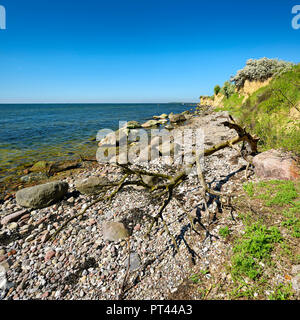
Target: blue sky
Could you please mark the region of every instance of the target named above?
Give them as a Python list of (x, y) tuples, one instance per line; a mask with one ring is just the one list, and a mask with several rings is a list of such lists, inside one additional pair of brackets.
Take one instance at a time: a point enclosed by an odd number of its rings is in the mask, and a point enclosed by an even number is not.
[(299, 62), (300, 42), (300, 30), (295, 30), (291, 27), (292, 7), (300, 1), (278, 0), (225, 0), (221, 1), (181, 0), (49, 0), (0, 0), (0, 4), (6, 7), (7, 30), (0, 30), (0, 103), (61, 102), (147, 102), (198, 101), (199, 95), (212, 94), (214, 85), (222, 84), (239, 69), (243, 67), (247, 59), (267, 57)]

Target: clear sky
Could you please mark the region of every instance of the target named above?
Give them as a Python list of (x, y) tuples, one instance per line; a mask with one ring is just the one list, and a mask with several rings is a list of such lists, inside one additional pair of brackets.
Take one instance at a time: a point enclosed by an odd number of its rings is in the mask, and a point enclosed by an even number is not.
[(299, 62), (300, 42), (300, 30), (294, 30), (291, 25), (292, 15), (292, 7), (300, 1), (280, 0), (212, 0), (208, 1), (194, 0), (26, 0), (0, 0), (0, 4), (6, 8), (7, 30), (0, 30), (0, 103), (13, 102), (149, 102), (198, 101), (198, 96), (213, 93), (213, 87), (217, 84), (221, 85), (241, 68), (249, 58), (269, 57)]

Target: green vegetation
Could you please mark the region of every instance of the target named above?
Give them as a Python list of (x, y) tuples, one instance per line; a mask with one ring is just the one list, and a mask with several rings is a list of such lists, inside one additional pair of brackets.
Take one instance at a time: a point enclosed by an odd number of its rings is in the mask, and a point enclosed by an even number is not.
[(300, 238), (300, 201), (298, 201), (291, 204), (293, 205), (293, 206), (287, 210), (286, 209), (283, 213), (283, 217), (284, 215), (285, 219), (282, 223), (282, 226), (287, 228), (291, 231), (291, 235), (296, 238)]
[[(246, 196), (241, 198), (239, 203), (244, 206), (245, 213), (239, 213), (239, 217), (245, 226), (244, 232), (234, 237), (232, 253), (229, 268), (234, 284), (229, 291), (229, 297), (233, 299), (243, 298), (252, 299), (287, 300), (293, 298), (294, 294), (290, 281), (284, 282), (273, 281), (278, 275), (288, 274), (292, 264), (299, 264), (299, 258), (297, 240), (300, 236), (300, 202), (299, 200), (300, 182), (284, 181), (273, 180), (254, 183), (247, 183), (243, 185)], [(286, 279), (292, 279), (288, 275)], [(260, 208), (257, 212), (257, 207)]]
[(199, 283), (200, 282), (200, 278), (201, 278), (199, 274), (194, 274), (190, 276), (190, 280), (195, 284)]
[(268, 298), (270, 300), (288, 300), (292, 295), (293, 294), (291, 288), (291, 284), (286, 285), (280, 284), (275, 288), (275, 289), (273, 294), (270, 294)]
[(235, 92), (235, 85), (232, 83), (228, 81), (226, 81), (223, 86), (221, 90), (221, 93), (226, 97), (224, 98), (229, 99)]
[(219, 108), (216, 110), (227, 110), (237, 119), (239, 123), (247, 128), (253, 134), (260, 136), (259, 148), (261, 152), (272, 148), (276, 149), (280, 148), (300, 154), (300, 64), (295, 66), (287, 65), (288, 67), (279, 68), (271, 82), (266, 86), (259, 89), (251, 95), (244, 101), (245, 97), (239, 92), (235, 92), (231, 94), (227, 93), (222, 102), (224, 108)]
[(219, 234), (220, 236), (225, 238), (229, 236), (230, 235), (230, 231), (228, 226), (227, 226), (223, 228), (222, 227), (219, 231)]
[(251, 279), (254, 279), (262, 273), (262, 269), (258, 262), (265, 261), (263, 262), (268, 263), (271, 257), (270, 254), (273, 248), (273, 244), (282, 241), (282, 237), (278, 228), (274, 227), (267, 228), (267, 227), (258, 223), (250, 226), (245, 229), (245, 233), (237, 242), (233, 249), (234, 254), (232, 258), (232, 277), (237, 278), (242, 276), (246, 276)]
[(216, 85), (214, 89), (215, 96), (216, 95), (218, 95), (221, 90), (221, 87), (218, 85)]
[(270, 181), (262, 181), (254, 185), (252, 182), (248, 183), (243, 186), (244, 189), (251, 198), (256, 197), (254, 198), (265, 200), (264, 205), (269, 206), (276, 205), (280, 205), (291, 204), (293, 200), (299, 196), (299, 192), (297, 191), (295, 183), (291, 181), (272, 180)]
[(236, 76), (232, 77), (230, 81), (234, 82), (237, 88), (242, 88), (246, 80), (253, 81), (263, 81), (269, 78), (282, 73), (288, 71), (292, 68), (293, 64), (289, 62), (284, 61), (280, 61), (277, 59), (273, 59), (263, 58), (257, 60), (253, 59), (249, 59), (246, 63), (245, 67), (237, 72)]

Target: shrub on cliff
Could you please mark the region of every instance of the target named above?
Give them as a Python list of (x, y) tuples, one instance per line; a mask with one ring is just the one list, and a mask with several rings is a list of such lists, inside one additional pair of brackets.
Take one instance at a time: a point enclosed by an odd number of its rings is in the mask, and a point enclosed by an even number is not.
[(221, 90), (221, 87), (218, 85), (217, 84), (214, 88), (214, 91), (215, 95), (218, 95)]
[(246, 65), (243, 69), (239, 70), (235, 76), (231, 77), (231, 81), (235, 83), (235, 84), (238, 89), (243, 87), (246, 80), (253, 81), (263, 81), (287, 71), (288, 71), (292, 68), (294, 64), (289, 62), (284, 61), (280, 61), (277, 59), (262, 58), (257, 60), (253, 59), (249, 59), (246, 63)]
[(227, 80), (224, 84), (222, 90), (221, 88), (221, 92), (227, 99), (235, 93), (235, 85), (232, 83), (228, 81)]

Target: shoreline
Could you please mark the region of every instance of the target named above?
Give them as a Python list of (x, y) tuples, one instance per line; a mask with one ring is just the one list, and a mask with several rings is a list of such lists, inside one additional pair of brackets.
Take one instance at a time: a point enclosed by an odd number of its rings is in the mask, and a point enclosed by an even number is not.
[[(16, 221), (1, 226), (0, 233), (0, 258), (6, 269), (6, 276), (9, 285), (3, 298), (7, 300), (31, 299), (52, 300), (119, 300), (125, 276), (129, 270), (127, 281), (128, 286), (122, 298), (126, 300), (195, 299), (207, 299), (208, 295), (219, 300), (230, 298), (230, 292), (235, 290), (234, 282), (223, 266), (228, 264), (232, 245), (230, 240), (244, 233), (244, 221), (241, 217), (239, 211), (233, 211), (224, 204), (219, 207), (216, 197), (210, 199), (206, 211), (198, 178), (192, 175), (188, 177), (176, 191), (181, 206), (173, 199), (164, 212), (164, 218), (179, 247), (177, 254), (168, 233), (161, 224), (154, 225), (149, 237), (145, 238), (152, 218), (156, 215), (161, 205), (160, 201), (150, 196), (149, 191), (142, 187), (127, 185), (110, 203), (100, 201), (89, 207), (97, 197), (84, 194), (78, 191), (78, 181), (84, 181), (92, 177), (105, 181), (120, 181), (123, 175), (122, 170), (112, 164), (95, 164), (91, 162), (84, 162), (84, 167), (56, 178), (69, 185), (69, 190), (61, 201), (42, 209), (24, 209), (17, 204), (14, 197), (5, 200), (2, 206), (2, 213), (7, 217), (23, 209), (22, 216)], [(225, 148), (205, 158), (205, 179), (212, 189), (227, 194), (233, 194), (234, 205), (242, 206), (247, 211), (247, 204), (243, 199), (245, 193), (243, 183), (255, 183), (259, 181), (256, 176), (245, 177), (247, 162), (242, 158), (237, 156), (234, 148)], [(205, 145), (209, 147), (236, 136), (235, 132), (221, 124), (228, 118), (228, 112), (217, 112), (211, 111), (194, 117), (180, 127), (188, 129), (200, 127), (205, 128)], [(121, 237), (113, 240), (108, 237), (109, 227), (112, 222), (124, 225), (130, 234), (130, 269), (128, 269), (128, 240)], [(175, 174), (181, 167), (175, 164), (167, 165), (158, 159), (142, 166), (145, 170), (167, 174)], [(73, 217), (87, 208), (84, 215), (72, 220), (53, 241), (49, 240), (69, 218)], [(230, 228), (230, 236), (224, 238), (220, 235), (225, 226)], [(190, 218), (195, 222), (200, 220), (193, 231)], [(289, 266), (284, 265), (285, 274), (289, 273)], [(278, 277), (272, 277), (275, 286)], [(254, 199), (252, 206), (258, 205)], [(266, 296), (256, 295), (258, 299)]]
[[(39, 179), (30, 183), (23, 183), (19, 180), (23, 177), (31, 173), (30, 169), (38, 162), (46, 162), (49, 164), (60, 164), (60, 165), (77, 162), (80, 166), (82, 156), (88, 159), (94, 159), (95, 157), (98, 146), (98, 141), (96, 141), (96, 137), (91, 137), (87, 140), (85, 140), (76, 143), (82, 147), (79, 151), (75, 146), (73, 149), (74, 154), (70, 155), (60, 155), (59, 157), (57, 153), (50, 154), (50, 152), (45, 154), (43, 151), (43, 156), (37, 156), (35, 160), (23, 161), (15, 166), (13, 166), (6, 168), (1, 168), (0, 175), (0, 201), (2, 201), (16, 192), (19, 188), (31, 186), (42, 183), (46, 181), (51, 181), (52, 179)], [(189, 110), (196, 115), (196, 111), (197, 106), (193, 104), (193, 108)], [(153, 114), (152, 117), (146, 118), (145, 121), (153, 120), (157, 115)], [(163, 128), (165, 126), (163, 124), (159, 124), (159, 128)], [(187, 104), (187, 106), (192, 106), (192, 104)], [(53, 149), (54, 147), (49, 146), (50, 149)], [(45, 171), (41, 171), (41, 173), (45, 173)], [(51, 178), (51, 176), (47, 177)]]

